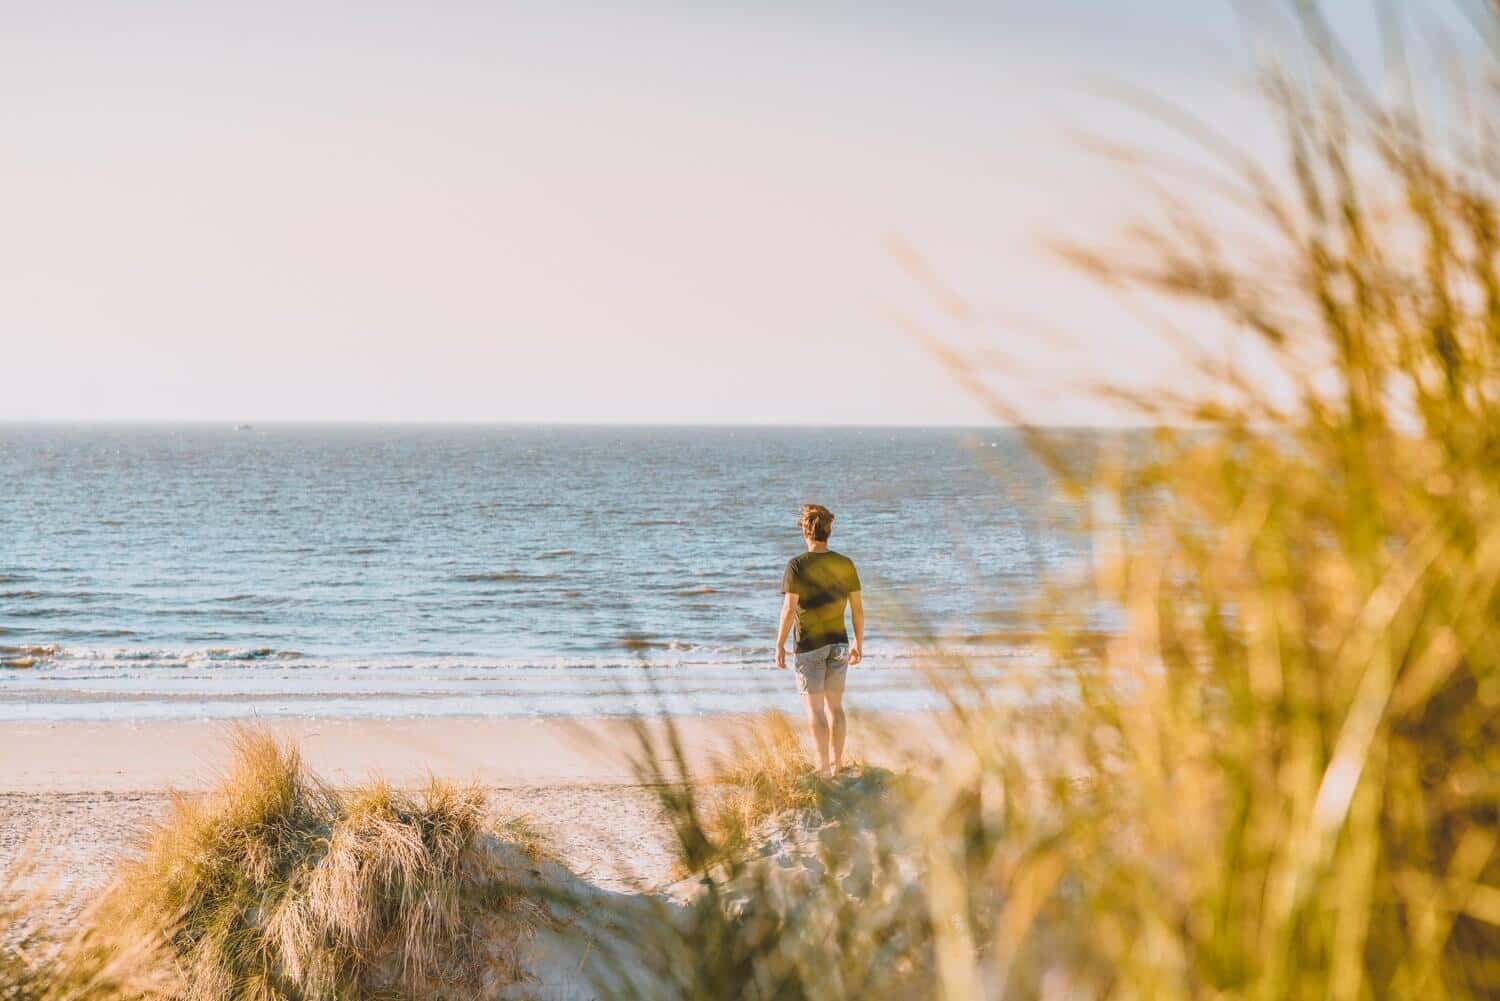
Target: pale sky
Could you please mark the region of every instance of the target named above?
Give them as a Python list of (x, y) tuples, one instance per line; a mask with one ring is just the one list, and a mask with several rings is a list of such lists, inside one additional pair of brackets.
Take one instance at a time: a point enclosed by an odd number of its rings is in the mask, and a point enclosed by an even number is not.
[[(788, 423), (974, 423), (985, 414), (895, 321), (896, 312), (941, 323), (886, 248), (892, 234), (913, 245), (993, 322), (974, 336), (996, 339), (1033, 369), (1015, 392), (1035, 419), (1064, 423), (1113, 419), (1070, 384), (1083, 363), (1142, 382), (1170, 373), (1169, 360), (1110, 299), (1068, 275), (1040, 247), (1051, 233), (1107, 232), (1130, 216), (1131, 191), (1077, 145), (1079, 128), (1151, 143), (1152, 129), (1099, 91), (1125, 79), (1253, 137), (1263, 134), (1241, 95), (1249, 56), (1228, 0), (765, 3), (751, 12), (689, 3), (241, 2), (113, 2), (4, 3), (0, 80), (5, 142), (0, 159), (0, 419), (461, 420)], [(1082, 361), (1028, 330), (1028, 317), (1082, 341)]]

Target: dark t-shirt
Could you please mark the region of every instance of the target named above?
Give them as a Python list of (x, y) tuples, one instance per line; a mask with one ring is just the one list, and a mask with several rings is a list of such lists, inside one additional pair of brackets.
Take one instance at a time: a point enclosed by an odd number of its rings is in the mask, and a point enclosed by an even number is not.
[(850, 641), (845, 628), (845, 612), (849, 594), (860, 591), (861, 587), (855, 565), (847, 557), (832, 551), (803, 553), (791, 559), (787, 565), (782, 584), (782, 593), (793, 593), (799, 597), (795, 646), (796, 653), (808, 652), (834, 643), (846, 644)]

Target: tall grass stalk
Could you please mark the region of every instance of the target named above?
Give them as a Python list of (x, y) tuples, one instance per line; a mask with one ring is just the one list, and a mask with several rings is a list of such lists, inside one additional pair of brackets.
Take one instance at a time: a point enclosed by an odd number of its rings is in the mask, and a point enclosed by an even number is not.
[[(1306, 57), (1297, 73), (1268, 68), (1265, 92), (1283, 127), (1285, 170), (1272, 170), (1195, 123), (1184, 124), (1226, 168), (1225, 189), (1262, 218), (1266, 252), (1251, 254), (1218, 214), (1171, 211), (1120, 247), (1065, 248), (1070, 261), (1104, 282), (1172, 304), (1247, 345), (1275, 377), (1253, 376), (1185, 342), (1197, 376), (1154, 394), (1111, 393), (1160, 430), (1083, 478), (1043, 433), (1031, 432), (1071, 496), (1088, 500), (1095, 558), (1089, 580), (1054, 587), (1044, 621), (1058, 668), (1073, 678), (1077, 699), (1026, 721), (955, 692), (948, 752), (909, 799), (882, 873), (898, 885), (912, 871), (917, 894), (876, 894), (864, 909), (822, 886), (766, 923), (707, 913), (668, 934), (673, 948), (738, 941), (739, 967), (700, 966), (687, 994), (728, 998), (1036, 997), (1314, 999), (1500, 997), (1500, 286), (1500, 170), (1493, 90), (1473, 95), (1456, 140), (1446, 143), (1410, 103), (1383, 102), (1354, 74), (1314, 4), (1300, 4), (1282, 49)], [(809, 927), (837, 927), (822, 980), (790, 960)], [(690, 797), (669, 800), (687, 856), (712, 840)], [(1081, 624), (1102, 607), (1115, 611), (1123, 627), (1104, 649)], [(889, 899), (920, 903), (927, 919), (898, 937)], [(1488, 7), (1474, 15), (1500, 38), (1500, 18)]]

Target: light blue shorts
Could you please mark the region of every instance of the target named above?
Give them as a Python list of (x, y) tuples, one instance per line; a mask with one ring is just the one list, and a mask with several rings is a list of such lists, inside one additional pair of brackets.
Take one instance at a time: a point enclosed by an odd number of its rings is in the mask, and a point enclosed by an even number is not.
[(830, 644), (808, 652), (795, 654), (795, 668), (799, 692), (804, 694), (843, 693), (849, 662), (849, 644)]

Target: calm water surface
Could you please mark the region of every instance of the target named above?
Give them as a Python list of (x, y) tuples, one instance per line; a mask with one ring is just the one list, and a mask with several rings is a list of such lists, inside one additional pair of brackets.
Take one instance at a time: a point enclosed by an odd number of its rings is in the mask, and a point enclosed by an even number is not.
[[(1077, 564), (1084, 552), (1042, 471), (1014, 433), (1002, 431), (484, 427), (85, 427), (0, 425), (0, 664), (0, 719), (219, 717), (259, 715), (552, 715), (634, 713), (664, 703), (676, 711), (744, 711), (797, 704), (790, 676), (770, 670), (781, 568), (801, 546), (795, 518), (804, 499), (824, 503), (838, 514), (833, 546), (856, 560), (864, 577), (870, 625), (867, 662), (852, 679), (850, 702), (864, 708), (921, 708), (932, 700), (915, 672), (925, 636), (937, 632), (968, 645), (1019, 627), (1043, 571)], [(985, 669), (1001, 673), (1028, 655), (1023, 643), (982, 644)]]

